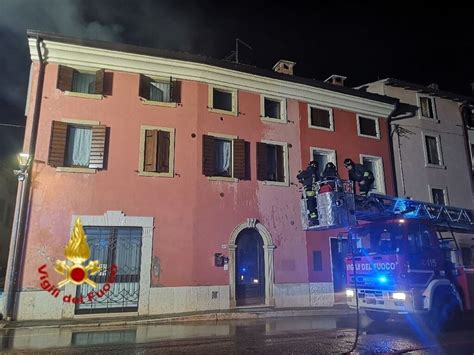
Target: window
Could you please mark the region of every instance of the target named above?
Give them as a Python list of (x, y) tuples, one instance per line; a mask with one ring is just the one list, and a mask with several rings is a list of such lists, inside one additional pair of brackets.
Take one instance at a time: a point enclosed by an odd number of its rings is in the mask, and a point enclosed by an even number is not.
[(228, 114), (237, 115), (237, 90), (233, 89), (224, 88), (209, 86), (209, 110), (220, 113), (224, 113)]
[(310, 149), (311, 151), (311, 155), (310, 160), (314, 160), (318, 162), (318, 169), (317, 173), (319, 177), (320, 176), (324, 169), (326, 164), (330, 162), (334, 163), (336, 166), (336, 154), (335, 150), (316, 148), (311, 147)]
[(410, 254), (416, 254), (427, 251), (432, 248), (431, 237), (431, 232), (426, 226), (414, 224), (409, 226), (408, 235), (408, 250)]
[(431, 188), (431, 197), (432, 201), (434, 204), (445, 205), (447, 204), (446, 191), (445, 189), (435, 188)]
[(385, 188), (384, 175), (383, 162), (381, 157), (372, 156), (366, 155), (361, 155), (361, 163), (364, 167), (372, 172), (374, 176), (374, 182), (371, 191), (375, 191), (380, 193), (385, 194)]
[(174, 128), (165, 128), (153, 126), (142, 126), (140, 136), (139, 174), (143, 176), (163, 176), (170, 177), (174, 176)]
[(281, 98), (264, 96), (262, 94), (261, 99), (261, 116), (263, 119), (270, 120), (278, 122), (287, 122), (286, 113), (286, 100)]
[(154, 104), (158, 104), (162, 103), (167, 104), (175, 104), (170, 106), (176, 106), (176, 103), (180, 101), (179, 96), (180, 89), (178, 81), (172, 79), (171, 77), (167, 79), (160, 79), (160, 80), (151, 78), (144, 75), (140, 75), (140, 83), (139, 96), (144, 99), (146, 103)]
[(76, 123), (74, 122), (53, 121), (51, 135), (48, 160), (49, 165), (55, 167), (87, 168), (92, 169), (102, 169), (104, 165), (104, 157), (106, 133), (106, 126), (94, 122), (94, 124), (87, 124), (86, 121)]
[(378, 122), (378, 119), (359, 115), (357, 115), (357, 119), (358, 135), (361, 136), (375, 138), (379, 139), (380, 137)]
[(420, 113), (422, 118), (436, 119), (436, 115), (434, 105), (434, 99), (430, 97), (424, 96), (420, 96), (419, 99)]
[(65, 92), (70, 92), (86, 94), (102, 94), (104, 87), (104, 69), (93, 72), (80, 71), (72, 68), (60, 65), (58, 71), (57, 84), (57, 88)]
[(333, 130), (333, 121), (332, 110), (328, 108), (319, 107), (319, 106), (308, 105), (309, 117), (309, 127), (313, 128), (317, 128), (327, 130)]
[(271, 142), (264, 143), (262, 142), (257, 142), (257, 180), (261, 181), (272, 182), (276, 185), (288, 185), (288, 177), (287, 168), (288, 164), (287, 159), (287, 143)]
[(203, 135), (203, 164), (202, 169), (203, 175), (210, 177), (217, 177), (237, 179), (248, 179), (249, 175), (248, 170), (248, 161), (247, 157), (248, 143), (243, 140), (236, 137), (215, 134), (213, 135)]
[(439, 137), (439, 136), (435, 137), (426, 135), (424, 135), (425, 141), (426, 159), (426, 163), (429, 165), (441, 166), (442, 165), (440, 144)]

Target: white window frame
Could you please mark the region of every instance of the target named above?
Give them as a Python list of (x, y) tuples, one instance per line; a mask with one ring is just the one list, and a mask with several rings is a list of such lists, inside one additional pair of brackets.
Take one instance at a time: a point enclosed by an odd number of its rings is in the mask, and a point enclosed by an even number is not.
[(384, 171), (383, 158), (379, 156), (370, 155), (366, 154), (360, 154), (360, 164), (364, 165), (363, 164), (363, 159), (365, 158), (374, 162), (376, 162), (377, 171), (372, 171), (372, 172), (377, 183), (378, 189), (374, 190), (371, 190), (382, 194), (386, 194), (385, 177)]
[[(104, 96), (103, 94), (94, 94), (86, 93), (71, 91), (64, 91), (64, 95), (66, 96), (70, 96), (84, 98), (95, 99), (102, 100)], [(67, 65), (67, 67), (72, 69), (80, 73), (87, 74), (91, 74), (95, 75), (97, 71), (102, 69), (104, 68), (88, 68), (80, 66), (75, 66)]]
[(211, 132), (209, 132), (206, 134), (215, 138), (220, 139), (230, 140), (231, 142), (231, 156), (230, 169), (231, 175), (230, 177), (220, 176), (209, 176), (207, 177), (209, 181), (218, 181), (237, 182), (240, 180), (234, 177), (234, 167), (233, 169), (234, 161), (234, 139), (240, 138), (236, 135), (230, 135)]
[[(147, 105), (155, 106), (170, 107), (177, 107), (177, 103), (175, 102), (170, 102), (149, 100), (147, 99), (141, 98), (141, 100), (142, 104)], [(170, 87), (170, 96), (171, 94), (171, 81), (170, 77), (149, 76), (146, 76), (151, 80), (150, 84), (151, 86), (151, 82), (160, 83), (169, 83)]]
[(277, 181), (270, 181), (266, 180), (261, 182), (265, 185), (278, 186), (290, 186), (289, 177), (289, 154), (288, 143), (286, 142), (267, 140), (261, 140), (261, 143), (269, 144), (274, 145), (279, 145), (283, 147), (283, 159), (284, 167), (283, 165), (284, 176), (284, 180), (283, 182)]
[[(441, 145), (441, 138), (439, 134), (431, 134), (423, 132), (422, 133), (422, 140), (423, 148), (425, 163), (425, 167), (428, 167), (442, 169), (446, 169), (444, 162)], [(428, 157), (426, 143), (426, 136), (434, 138), (436, 138), (436, 143), (440, 164), (438, 165), (429, 163), (428, 161)]]
[[(332, 108), (330, 108), (314, 104), (308, 104), (308, 127), (311, 128), (323, 130), (328, 131), (334, 131), (333, 112)], [(311, 120), (311, 108), (314, 108), (326, 111), (329, 113), (330, 126), (329, 128), (312, 125)]]
[[(358, 136), (374, 139), (380, 140), (380, 136), (379, 119), (376, 117), (371, 116), (363, 114), (356, 114), (357, 128)], [(376, 136), (366, 135), (361, 133), (360, 124), (360, 117), (362, 117), (366, 119), (370, 119), (375, 121), (376, 127)]]
[[(416, 97), (417, 101), (417, 105), (419, 109), (418, 111), (418, 115), (419, 119), (425, 120), (428, 121), (435, 122), (439, 123), (441, 121), (438, 119), (436, 107), (436, 102), (435, 98), (429, 95), (421, 94), (418, 93)], [(428, 117), (422, 115), (421, 102), (421, 98), (426, 98), (430, 99), (432, 106), (433, 113), (433, 117), (432, 118)]]
[[(328, 162), (332, 162), (337, 168), (337, 155), (336, 150), (332, 149), (321, 148), (317, 147), (312, 147), (311, 145), (310, 150), (310, 154), (309, 161), (315, 160), (314, 159), (314, 152), (319, 153), (319, 154), (328, 156)], [(319, 167), (322, 173), (323, 170), (324, 172), (324, 167)]]
[[(265, 121), (277, 123), (288, 123), (287, 116), (287, 101), (284, 97), (273, 96), (261, 94), (260, 99), (260, 116), (263, 121)], [(280, 118), (273, 118), (265, 116), (265, 99), (267, 99), (280, 102)]]
[[(95, 174), (98, 170), (94, 168), (82, 167), (56, 167), (56, 172), (73, 173)], [(96, 126), (101, 124), (100, 121), (90, 120), (76, 119), (64, 118), (60, 121), (68, 124), (75, 125), (87, 126), (92, 128), (92, 126)]]
[(432, 190), (435, 189), (442, 190), (443, 192), (445, 202), (445, 206), (449, 206), (449, 197), (448, 190), (447, 186), (443, 186), (433, 185), (428, 184), (429, 201), (432, 203), (434, 203), (433, 195)]
[[(237, 89), (226, 87), (213, 85), (209, 84), (211, 85), (208, 85), (208, 111), (223, 114), (227, 114), (237, 116), (238, 114), (238, 93)], [(213, 91), (214, 89), (225, 92), (230, 93), (232, 97), (232, 110), (230, 111), (214, 108), (213, 101)]]
[[(139, 176), (160, 177), (174, 177), (174, 169), (175, 147), (175, 129), (171, 128), (155, 126), (147, 125), (142, 125), (140, 128), (140, 138), (139, 159), (138, 174)], [(157, 173), (159, 172), (150, 172), (144, 171), (145, 139), (145, 130), (158, 130), (165, 131), (170, 133), (169, 161), (169, 172)]]

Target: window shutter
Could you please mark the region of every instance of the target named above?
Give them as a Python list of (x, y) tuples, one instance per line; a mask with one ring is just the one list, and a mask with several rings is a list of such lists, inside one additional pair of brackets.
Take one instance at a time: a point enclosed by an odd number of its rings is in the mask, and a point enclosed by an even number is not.
[(215, 165), (214, 142), (214, 137), (206, 135), (203, 135), (203, 139), (202, 166), (202, 174), (206, 176), (214, 176)]
[(171, 102), (180, 103), (181, 101), (181, 82), (170, 78), (170, 100)]
[(105, 71), (106, 70), (102, 69), (98, 71), (97, 71), (95, 75), (96, 79), (95, 80), (95, 94), (101, 94), (103, 93), (104, 79), (104, 75)]
[(145, 172), (157, 172), (157, 160), (158, 138), (158, 130), (145, 130), (145, 139), (144, 162), (144, 166), (143, 168)]
[(140, 74), (139, 94), (139, 96), (147, 100), (151, 99), (150, 98), (150, 87), (151, 79), (147, 77), (144, 75)]
[(257, 142), (257, 150), (256, 148), (257, 154), (257, 180), (262, 181), (268, 180), (267, 179), (267, 148), (267, 144), (259, 142)]
[(233, 142), (234, 153), (233, 166), (233, 177), (240, 179), (246, 179), (246, 163), (245, 141), (241, 139), (234, 139)]
[(57, 88), (62, 91), (71, 91), (72, 89), (73, 74), (74, 70), (71, 68), (64, 66), (60, 65), (58, 71), (57, 84)]
[(276, 145), (276, 158), (277, 168), (276, 166), (277, 175), (276, 180), (282, 182), (284, 181), (284, 163), (283, 146), (279, 145)]
[(48, 161), (48, 165), (55, 167), (60, 167), (64, 165), (65, 152), (66, 148), (67, 128), (67, 123), (58, 121), (53, 121), (52, 124), (50, 144), (49, 148)]
[(106, 125), (96, 125), (92, 127), (92, 138), (89, 164), (89, 168), (98, 169), (102, 169), (104, 165), (104, 157), (106, 134)]
[(166, 173), (170, 170), (169, 166), (170, 140), (170, 132), (166, 131), (158, 131), (158, 145), (157, 172), (162, 173)]

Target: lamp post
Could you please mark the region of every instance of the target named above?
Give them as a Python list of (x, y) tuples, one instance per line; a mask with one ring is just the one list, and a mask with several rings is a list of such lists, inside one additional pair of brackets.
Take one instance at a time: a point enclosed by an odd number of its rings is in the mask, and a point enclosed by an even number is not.
[(4, 299), (3, 316), (8, 320), (12, 319), (14, 301), (17, 285), (18, 276), (20, 268), (19, 259), (21, 259), (22, 241), (21, 236), (24, 224), (24, 216), (26, 211), (25, 206), (25, 193), (28, 187), (28, 182), (29, 170), (32, 160), (32, 156), (27, 153), (21, 153), (17, 156), (19, 169), (13, 171), (18, 180), (19, 184), (18, 188), (10, 243), (8, 263), (6, 273), (6, 278), (4, 288)]

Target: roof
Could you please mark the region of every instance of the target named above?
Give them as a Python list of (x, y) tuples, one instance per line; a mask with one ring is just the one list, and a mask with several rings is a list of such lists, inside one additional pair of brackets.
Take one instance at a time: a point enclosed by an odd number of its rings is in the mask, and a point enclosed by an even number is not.
[[(474, 102), (474, 97), (466, 96), (450, 92), (437, 89), (432, 87), (405, 81), (393, 78), (386, 78), (377, 82), (384, 82), (384, 84), (389, 86), (400, 87), (404, 89), (411, 90), (421, 93), (423, 93), (459, 102), (469, 101), (470, 102)], [(360, 86), (361, 89), (367, 86), (371, 83)]]
[(285, 74), (275, 72), (271, 70), (259, 68), (239, 63), (188, 53), (131, 45), (121, 43), (84, 39), (66, 36), (58, 34), (31, 30), (27, 30), (27, 34), (28, 38), (40, 38), (44, 40), (83, 46), (101, 49), (137, 54), (204, 64), (269, 78), (306, 85), (326, 90), (394, 105), (400, 100), (390, 97), (366, 92), (348, 87), (340, 86), (313, 79), (306, 78)]

